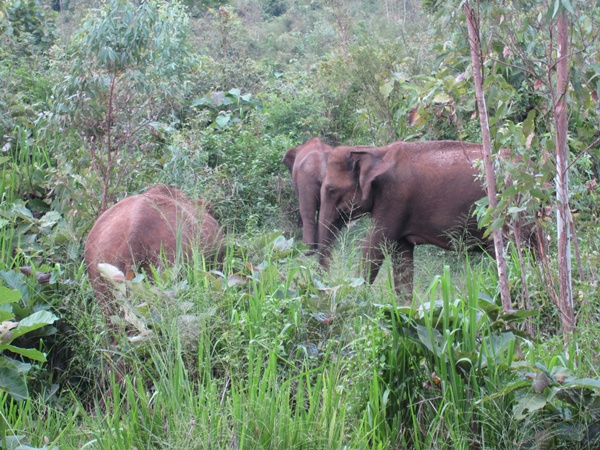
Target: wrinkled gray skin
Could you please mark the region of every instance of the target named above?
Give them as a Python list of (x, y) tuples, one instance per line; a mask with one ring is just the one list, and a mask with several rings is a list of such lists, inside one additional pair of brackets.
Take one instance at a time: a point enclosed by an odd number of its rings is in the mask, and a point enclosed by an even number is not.
[(412, 294), (413, 274), (413, 256), (415, 244), (431, 244), (447, 249), (452, 245), (448, 231), (466, 231), (478, 239), (482, 239), (482, 232), (478, 230), (473, 219), (468, 220), (475, 202), (486, 195), (481, 180), (475, 179), (479, 171), (472, 166), (475, 161), (482, 158), (482, 145), (453, 141), (397, 142), (384, 147), (337, 147), (329, 154), (325, 176), (321, 188), (321, 200), (318, 231), (320, 262), (327, 266), (332, 244), (340, 228), (344, 215), (352, 218), (369, 213), (372, 218), (372, 226), (363, 246), (363, 260), (367, 278), (373, 282), (377, 275), (384, 255), (384, 245), (391, 245), (396, 290), (407, 295)]
[(282, 162), (287, 166), (292, 176), (293, 185), (299, 200), (299, 209), (302, 222), (303, 234), (302, 242), (310, 248), (308, 254), (313, 254), (317, 249), (318, 244), (317, 225), (317, 219), (320, 206), (320, 194), (322, 181), (325, 175), (327, 157), (333, 148), (323, 142), (319, 138), (313, 138), (304, 144), (287, 151)]
[(198, 248), (205, 255), (208, 263), (222, 260), (224, 251), (224, 240), (218, 223), (210, 213), (209, 206), (201, 200), (190, 201), (180, 190), (164, 185), (158, 185), (144, 193), (127, 197), (106, 210), (95, 222), (87, 238), (84, 251), (84, 256), (90, 281), (103, 311), (107, 318), (116, 312), (112, 290), (112, 284), (101, 275), (98, 269), (98, 263), (107, 263), (116, 267), (126, 274), (130, 271), (137, 272), (149, 270), (150, 266), (158, 267), (165, 259), (172, 265), (179, 254), (184, 258), (191, 256), (192, 248)]

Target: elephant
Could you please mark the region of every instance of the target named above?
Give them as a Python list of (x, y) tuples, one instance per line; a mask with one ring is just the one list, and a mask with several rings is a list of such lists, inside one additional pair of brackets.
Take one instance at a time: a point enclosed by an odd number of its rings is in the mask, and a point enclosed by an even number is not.
[(124, 198), (104, 212), (95, 222), (86, 240), (84, 251), (84, 258), (91, 284), (104, 314), (108, 319), (115, 311), (113, 284), (102, 276), (98, 268), (99, 263), (107, 263), (119, 269), (123, 275), (132, 274), (139, 270), (149, 271), (150, 266), (159, 266), (164, 260), (173, 265), (179, 256), (186, 258), (191, 256), (193, 247), (199, 248), (209, 262), (222, 262), (224, 254), (224, 240), (219, 224), (212, 215), (208, 203), (201, 200), (192, 201), (176, 188), (160, 184), (143, 193)]
[(421, 244), (432, 244), (448, 250), (453, 242), (449, 234), (458, 230), (467, 232), (484, 246), (483, 232), (477, 228), (476, 220), (471, 215), (474, 203), (485, 196), (485, 190), (474, 162), (482, 158), (482, 145), (457, 141), (404, 142), (399, 141), (383, 147), (337, 147), (329, 154), (325, 176), (321, 188), (321, 203), (318, 228), (320, 263), (327, 267), (332, 244), (345, 218), (352, 218), (367, 214), (371, 215), (372, 225), (362, 248), (363, 269), (368, 280), (373, 283), (378, 273), (386, 246), (391, 245), (396, 291), (412, 296), (414, 246)]
[(325, 143), (319, 138), (313, 138), (302, 145), (288, 150), (284, 155), (283, 162), (290, 171), (294, 187), (299, 200), (299, 209), (302, 222), (303, 234), (302, 242), (310, 248), (307, 254), (313, 254), (317, 249), (318, 242), (317, 233), (317, 220), (320, 203), (321, 184), (325, 174), (327, 158), (333, 148)]

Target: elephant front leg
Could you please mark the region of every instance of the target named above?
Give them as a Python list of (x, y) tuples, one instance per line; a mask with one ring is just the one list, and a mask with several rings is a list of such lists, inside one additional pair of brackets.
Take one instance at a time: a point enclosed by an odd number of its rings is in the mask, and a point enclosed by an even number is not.
[(403, 240), (392, 242), (389, 241), (381, 230), (374, 229), (370, 232), (363, 246), (363, 272), (366, 279), (372, 284), (377, 276), (384, 258), (384, 253), (391, 254), (395, 291), (400, 295), (407, 299), (411, 299), (413, 286), (414, 260), (414, 245), (407, 241)]
[(362, 251), (362, 270), (364, 278), (368, 280), (369, 283), (373, 283), (377, 276), (384, 258), (384, 251), (383, 247), (384, 241), (384, 236), (381, 230), (374, 229), (369, 232), (363, 244)]

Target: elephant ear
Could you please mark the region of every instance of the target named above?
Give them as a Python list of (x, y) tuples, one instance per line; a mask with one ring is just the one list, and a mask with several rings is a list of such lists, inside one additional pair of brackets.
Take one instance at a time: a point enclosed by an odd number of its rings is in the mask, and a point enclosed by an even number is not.
[(285, 154), (282, 161), (286, 166), (290, 172), (291, 174), (294, 165), (298, 149), (299, 148), (296, 147), (289, 149)]
[(354, 162), (355, 168), (358, 172), (358, 179), (362, 194), (361, 200), (363, 204), (367, 204), (370, 201), (372, 186), (376, 179), (383, 174), (390, 168), (390, 164), (378, 155), (370, 151), (354, 151), (350, 153), (350, 157)]

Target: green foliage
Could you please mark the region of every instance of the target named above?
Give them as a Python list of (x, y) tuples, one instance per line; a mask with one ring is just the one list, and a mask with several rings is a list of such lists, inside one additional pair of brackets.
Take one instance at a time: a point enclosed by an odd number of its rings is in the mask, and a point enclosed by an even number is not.
[(10, 151), (11, 156), (0, 161), (1, 172), (0, 185), (4, 193), (0, 206), (0, 247), (1, 251), (0, 267), (13, 267), (17, 265), (28, 265), (35, 261), (41, 263), (53, 260), (57, 262), (66, 261), (78, 255), (79, 242), (69, 222), (59, 213), (50, 207), (51, 200), (47, 198), (47, 175), (52, 162), (48, 154), (41, 148), (31, 145), (24, 130), (18, 130), (16, 144)]
[(226, 6), (229, 1), (227, 0), (184, 0), (181, 2), (186, 8), (191, 17), (197, 17), (202, 15), (212, 8), (223, 6)]
[(64, 170), (59, 176), (64, 176), (69, 172), (79, 172), (78, 167), (91, 167), (102, 187), (101, 195), (103, 209), (107, 206), (108, 198), (125, 189), (130, 192), (132, 171), (144, 169), (143, 162), (160, 149), (164, 133), (177, 122), (176, 113), (187, 90), (187, 70), (192, 62), (188, 55), (186, 43), (188, 20), (181, 6), (175, 3), (142, 2), (138, 7), (135, 3), (114, 0), (90, 17), (71, 41), (68, 52), (71, 65), (64, 81), (56, 87), (53, 108), (53, 118), (70, 138), (61, 144)]
[(320, 65), (317, 75), (322, 81), (324, 94), (328, 100), (329, 114), (333, 117), (332, 134), (342, 142), (346, 142), (351, 139), (364, 144), (374, 143), (383, 145), (398, 139), (410, 140), (413, 136), (409, 135), (412, 131), (402, 127), (409, 110), (416, 106), (409, 100), (411, 84), (402, 84), (407, 80), (413, 81), (411, 77), (418, 76), (420, 70), (428, 71), (429, 62), (428, 57), (411, 51), (410, 42), (399, 51), (397, 40), (384, 41), (374, 36), (362, 28), (359, 32), (360, 39), (343, 52), (334, 54)]
[[(372, 398), (372, 406), (380, 409), (370, 412), (379, 414), (382, 419), (378, 428), (378, 436), (385, 441), (390, 438), (414, 448), (429, 448), (443, 436), (447, 436), (454, 447), (463, 448), (483, 439), (487, 445), (502, 448), (504, 436), (496, 435), (486, 429), (486, 408), (473, 401), (513, 379), (511, 365), (523, 340), (514, 325), (532, 313), (520, 310), (514, 314), (505, 313), (490, 299), (481, 294), (480, 278), (468, 272), (466, 292), (455, 292), (447, 266), (443, 276), (435, 279), (430, 288), (430, 300), (413, 307), (384, 307), (389, 314), (386, 328), (390, 334), (387, 345), (385, 370), (377, 380), (380, 386), (374, 387), (384, 400), (378, 403)], [(413, 423), (411, 430), (396, 437), (390, 436), (400, 423)], [(502, 407), (506, 408), (511, 399), (507, 397)]]
[(203, 116), (209, 127), (222, 129), (242, 123), (246, 115), (253, 110), (260, 111), (261, 107), (260, 103), (252, 98), (252, 93), (247, 93), (243, 94), (239, 89), (235, 88), (225, 92), (213, 92), (208, 95), (193, 101), (190, 106), (204, 108), (203, 112), (207, 112)]
[(321, 95), (311, 84), (315, 74), (294, 76), (279, 72), (276, 72), (261, 96), (263, 100), (266, 114), (265, 125), (271, 135), (284, 135), (296, 142), (305, 142), (315, 136), (324, 136), (330, 132), (330, 120), (322, 112), (330, 109)]
[[(159, 181), (180, 186), (185, 190), (194, 192), (195, 196), (210, 200), (216, 217), (221, 224), (231, 230), (255, 230), (260, 229), (268, 224), (275, 225), (279, 219), (279, 208), (285, 198), (290, 199), (291, 193), (290, 183), (281, 160), (283, 153), (294, 145), (284, 136), (272, 137), (268, 134), (256, 135), (252, 122), (246, 126), (224, 124), (224, 129), (210, 127), (198, 133), (178, 135), (166, 151), (164, 166)], [(287, 184), (288, 189), (284, 191), (283, 176)]]
[(16, 127), (31, 130), (44, 107), (50, 91), (49, 72), (48, 74), (49, 51), (57, 38), (55, 22), (55, 13), (46, 9), (36, 0), (10, 0), (0, 5), (0, 71), (0, 141), (3, 151), (7, 151), (15, 137), (13, 133)]
[[(437, 13), (435, 18), (420, 16), (418, 1), (182, 1), (196, 20), (190, 21), (179, 3), (110, 1), (92, 11), (64, 50), (53, 36), (54, 15), (31, 1), (0, 2), (1, 19), (13, 7), (20, 21), (1, 21), (0, 52), (0, 189), (0, 239), (3, 311), (12, 311), (8, 326), (28, 318), (37, 327), (52, 306), (61, 317), (56, 334), (48, 324), (17, 337), (1, 355), (20, 361), (7, 363), (0, 415), (0, 446), (131, 448), (474, 448), (531, 448), (536, 438), (557, 448), (593, 448), (597, 424), (598, 310), (597, 268), (599, 263), (598, 165), (598, 10), (593, 2), (574, 4), (572, 43), (575, 52), (569, 93), (572, 197), (585, 278), (576, 281), (580, 323), (568, 355), (553, 336), (559, 320), (546, 285), (555, 265), (509, 259), (511, 291), (520, 296), (526, 284), (538, 340), (530, 340), (517, 327), (531, 312), (503, 313), (491, 299), (498, 295), (493, 267), (455, 276), (437, 276), (426, 295), (419, 289), (439, 273), (447, 257), (437, 250), (421, 254), (432, 269), (418, 273), (415, 305), (396, 306), (390, 276), (370, 287), (354, 275), (359, 257), (351, 241), (362, 239), (365, 222), (344, 234), (336, 266), (326, 272), (300, 253), (306, 249), (276, 230), (298, 229), (288, 218), (297, 201), (281, 158), (286, 150), (316, 135), (343, 144), (386, 144), (395, 139), (480, 139), (463, 17), (452, 2), (427, 2)], [(199, 253), (189, 265), (154, 272), (127, 282), (127, 313), (121, 317), (132, 338), (109, 342), (105, 322), (82, 272), (80, 246), (100, 207), (102, 188), (108, 187), (107, 204), (161, 181), (182, 188), (189, 196), (209, 199), (218, 219), (232, 234), (224, 268), (209, 273)], [(502, 215), (524, 224), (537, 222), (537, 213), (551, 195), (552, 128), (548, 121), (549, 92), (545, 88), (548, 40), (545, 21), (565, 2), (551, 2), (549, 12), (530, 2), (481, 2), (486, 60), (486, 92), (495, 147), (511, 149), (496, 158)], [(71, 2), (58, 21), (63, 37), (71, 29), (91, 1)], [(51, 274), (51, 283), (42, 285), (14, 270), (22, 264), (38, 275)], [(27, 385), (29, 400), (15, 401), (6, 390), (23, 396)], [(49, 359), (41, 371), (35, 358), (46, 352)], [(77, 284), (56, 283), (69, 271)], [(548, 235), (552, 237), (552, 219), (543, 217)], [(32, 362), (26, 382), (21, 370)]]
[(40, 54), (46, 52), (53, 45), (57, 38), (55, 19), (56, 12), (43, 7), (39, 0), (7, 0), (0, 11), (0, 20), (1, 42), (0, 52), (3, 53), (7, 50), (25, 56), (34, 53)]
[(541, 363), (532, 364), (522, 363), (515, 366), (519, 378), (506, 385), (503, 389), (492, 397), (515, 394), (517, 402), (514, 406), (513, 413), (516, 420), (535, 424), (537, 438), (546, 446), (553, 448), (575, 448), (580, 449), (595, 448), (600, 442), (600, 403), (596, 393), (600, 387), (600, 379), (582, 378), (575, 377), (571, 370), (563, 365), (564, 360), (556, 356), (551, 359), (551, 366), (547, 367)]
[(0, 271), (0, 278), (5, 286), (0, 285), (0, 353), (0, 390), (9, 393), (14, 399), (21, 400), (29, 397), (25, 376), (31, 371), (32, 365), (15, 358), (22, 357), (42, 363), (46, 361), (46, 354), (34, 348), (24, 348), (26, 344), (31, 344), (32, 340), (28, 341), (21, 337), (27, 334), (27, 338), (32, 339), (30, 333), (37, 330), (33, 342), (56, 332), (56, 328), (46, 327), (59, 319), (52, 313), (48, 311), (41, 297), (41, 289), (37, 286), (32, 288), (32, 283), (28, 283), (23, 274), (12, 271)]
[(288, 8), (288, 3), (284, 0), (269, 0), (264, 3), (263, 7), (263, 11), (264, 11), (266, 15), (276, 17), (280, 16), (284, 14)]

